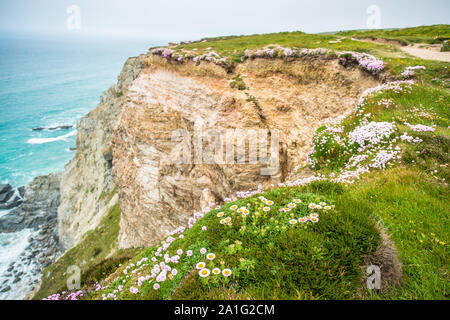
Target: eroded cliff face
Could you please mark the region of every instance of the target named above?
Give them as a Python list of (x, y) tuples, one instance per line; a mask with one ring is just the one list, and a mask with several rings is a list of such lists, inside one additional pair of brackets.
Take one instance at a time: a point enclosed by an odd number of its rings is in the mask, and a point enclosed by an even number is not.
[[(176, 228), (186, 224), (193, 211), (200, 210), (211, 202), (220, 201), (238, 191), (278, 182), (283, 179), (295, 166), (304, 162), (311, 147), (312, 136), (322, 121), (345, 114), (354, 108), (362, 91), (377, 84), (373, 78), (358, 69), (344, 69), (335, 59), (319, 58), (292, 61), (256, 59), (247, 61), (237, 66), (233, 73), (229, 74), (221, 67), (203, 62), (197, 66), (191, 62), (176, 64), (155, 56), (146, 58), (146, 67), (131, 84), (113, 136), (113, 162), (114, 180), (119, 196), (122, 213), (120, 225), (119, 246), (123, 248), (154, 245)], [(199, 134), (194, 134), (200, 123), (202, 127), (200, 134), (204, 140), (209, 140), (208, 129), (223, 131), (231, 129), (252, 130), (266, 129), (272, 134), (278, 129), (280, 144), (280, 169), (270, 177), (261, 175), (262, 164), (216, 164), (195, 163), (192, 153), (188, 164), (178, 164), (174, 161), (180, 154), (180, 139), (172, 139), (174, 131), (181, 129), (188, 133), (191, 152), (195, 149), (193, 143)], [(94, 202), (99, 196), (97, 190), (89, 202), (76, 210), (80, 222), (87, 222), (98, 209), (99, 204)], [(112, 188), (112, 181), (99, 178), (95, 184), (92, 177), (99, 177), (93, 168), (92, 172), (76, 171), (68, 177), (82, 174), (86, 183), (103, 186), (102, 190)], [(229, 85), (238, 73), (246, 85), (246, 90), (239, 90)], [(102, 163), (103, 155), (99, 149), (95, 154), (79, 160)], [(98, 134), (105, 145), (105, 137), (94, 129), (92, 136)], [(235, 148), (240, 143), (237, 139), (232, 142)], [(207, 148), (208, 142), (203, 141), (203, 147)], [(101, 165), (102, 170), (110, 170)]]
[(97, 108), (81, 119), (77, 126), (77, 154), (66, 166), (61, 180), (61, 203), (58, 209), (58, 231), (61, 244), (65, 249), (69, 249), (78, 243), (85, 232), (97, 227), (102, 218), (117, 201), (117, 197), (112, 197), (114, 186), (112, 175), (112, 153), (111, 149), (112, 133), (116, 125), (123, 106), (125, 104), (128, 87), (139, 74), (144, 66), (145, 54), (128, 60), (118, 78), (118, 83), (104, 93)]

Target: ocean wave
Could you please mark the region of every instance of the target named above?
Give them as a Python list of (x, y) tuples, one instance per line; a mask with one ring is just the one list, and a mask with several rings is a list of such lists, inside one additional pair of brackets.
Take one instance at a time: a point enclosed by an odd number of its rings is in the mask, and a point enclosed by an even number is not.
[(27, 143), (30, 144), (40, 144), (49, 143), (57, 141), (64, 140), (69, 137), (76, 135), (76, 130), (73, 131), (69, 133), (68, 134), (53, 138), (33, 138), (28, 140)]

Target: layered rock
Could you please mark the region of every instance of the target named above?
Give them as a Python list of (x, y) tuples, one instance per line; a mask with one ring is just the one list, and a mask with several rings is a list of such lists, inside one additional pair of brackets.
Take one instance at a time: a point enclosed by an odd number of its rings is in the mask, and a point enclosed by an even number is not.
[[(198, 210), (212, 202), (221, 201), (235, 191), (253, 188), (261, 184), (270, 184), (282, 180), (293, 167), (305, 161), (313, 134), (322, 121), (347, 113), (355, 107), (358, 98), (362, 91), (376, 85), (376, 81), (358, 69), (345, 69), (335, 59), (319, 58), (290, 61), (255, 59), (238, 65), (233, 74), (229, 74), (221, 67), (203, 62), (196, 66), (191, 62), (181, 64), (173, 63), (159, 57), (152, 56), (147, 59), (147, 67), (130, 86), (117, 128), (113, 135), (113, 169), (122, 212), (120, 226), (119, 247), (147, 246), (155, 244), (180, 225), (185, 225), (194, 210)], [(211, 135), (209, 129), (226, 134), (227, 130), (239, 129), (244, 131), (235, 135), (248, 135), (251, 130), (267, 129), (272, 137), (278, 130), (280, 143), (280, 169), (269, 176), (261, 175), (261, 168), (267, 166), (260, 163), (249, 164), (223, 163), (225, 159), (218, 157), (210, 164), (194, 160), (195, 139), (203, 137), (203, 148), (207, 148)], [(238, 73), (248, 89), (240, 90), (229, 85)], [(187, 163), (181, 164), (177, 163), (182, 152), (190, 149)], [(248, 159), (248, 155), (233, 155), (234, 160)], [(180, 149), (180, 139), (185, 141), (189, 147)], [(242, 141), (235, 139), (230, 143), (236, 148)], [(226, 150), (227, 144), (223, 139), (220, 143)], [(250, 148), (245, 143), (245, 151)]]
[(97, 108), (81, 119), (77, 125), (78, 132), (77, 139), (76, 156), (66, 165), (61, 182), (61, 204), (58, 210), (58, 226), (60, 242), (66, 250), (78, 243), (85, 232), (97, 227), (102, 218), (115, 203), (110, 203), (110, 198), (105, 196), (113, 191), (111, 147), (112, 133), (115, 127), (123, 105), (126, 101), (126, 93), (131, 82), (136, 78), (143, 68), (145, 55), (128, 59), (118, 78), (118, 82), (104, 93)]

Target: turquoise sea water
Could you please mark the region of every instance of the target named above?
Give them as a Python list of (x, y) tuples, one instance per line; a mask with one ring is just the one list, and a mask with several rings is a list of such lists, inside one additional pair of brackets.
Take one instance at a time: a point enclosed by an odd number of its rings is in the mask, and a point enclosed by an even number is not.
[[(64, 165), (74, 156), (74, 151), (70, 151), (70, 147), (75, 147), (76, 133), (76, 121), (96, 106), (103, 91), (116, 82), (117, 77), (127, 58), (146, 52), (149, 47), (160, 44), (149, 41), (138, 42), (105, 40), (73, 41), (66, 39), (57, 40), (15, 39), (0, 39), (0, 183), (8, 182), (16, 187), (24, 185), (36, 176), (63, 170)], [(75, 125), (72, 129), (49, 131), (31, 131), (37, 127), (52, 127), (62, 125)]]

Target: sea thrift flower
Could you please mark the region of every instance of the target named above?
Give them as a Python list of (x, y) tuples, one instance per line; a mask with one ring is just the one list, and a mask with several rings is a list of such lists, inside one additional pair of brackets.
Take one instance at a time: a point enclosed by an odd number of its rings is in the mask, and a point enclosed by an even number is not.
[(131, 293), (136, 294), (137, 294), (138, 290), (139, 292), (138, 288), (134, 287), (131, 287), (130, 290)]

